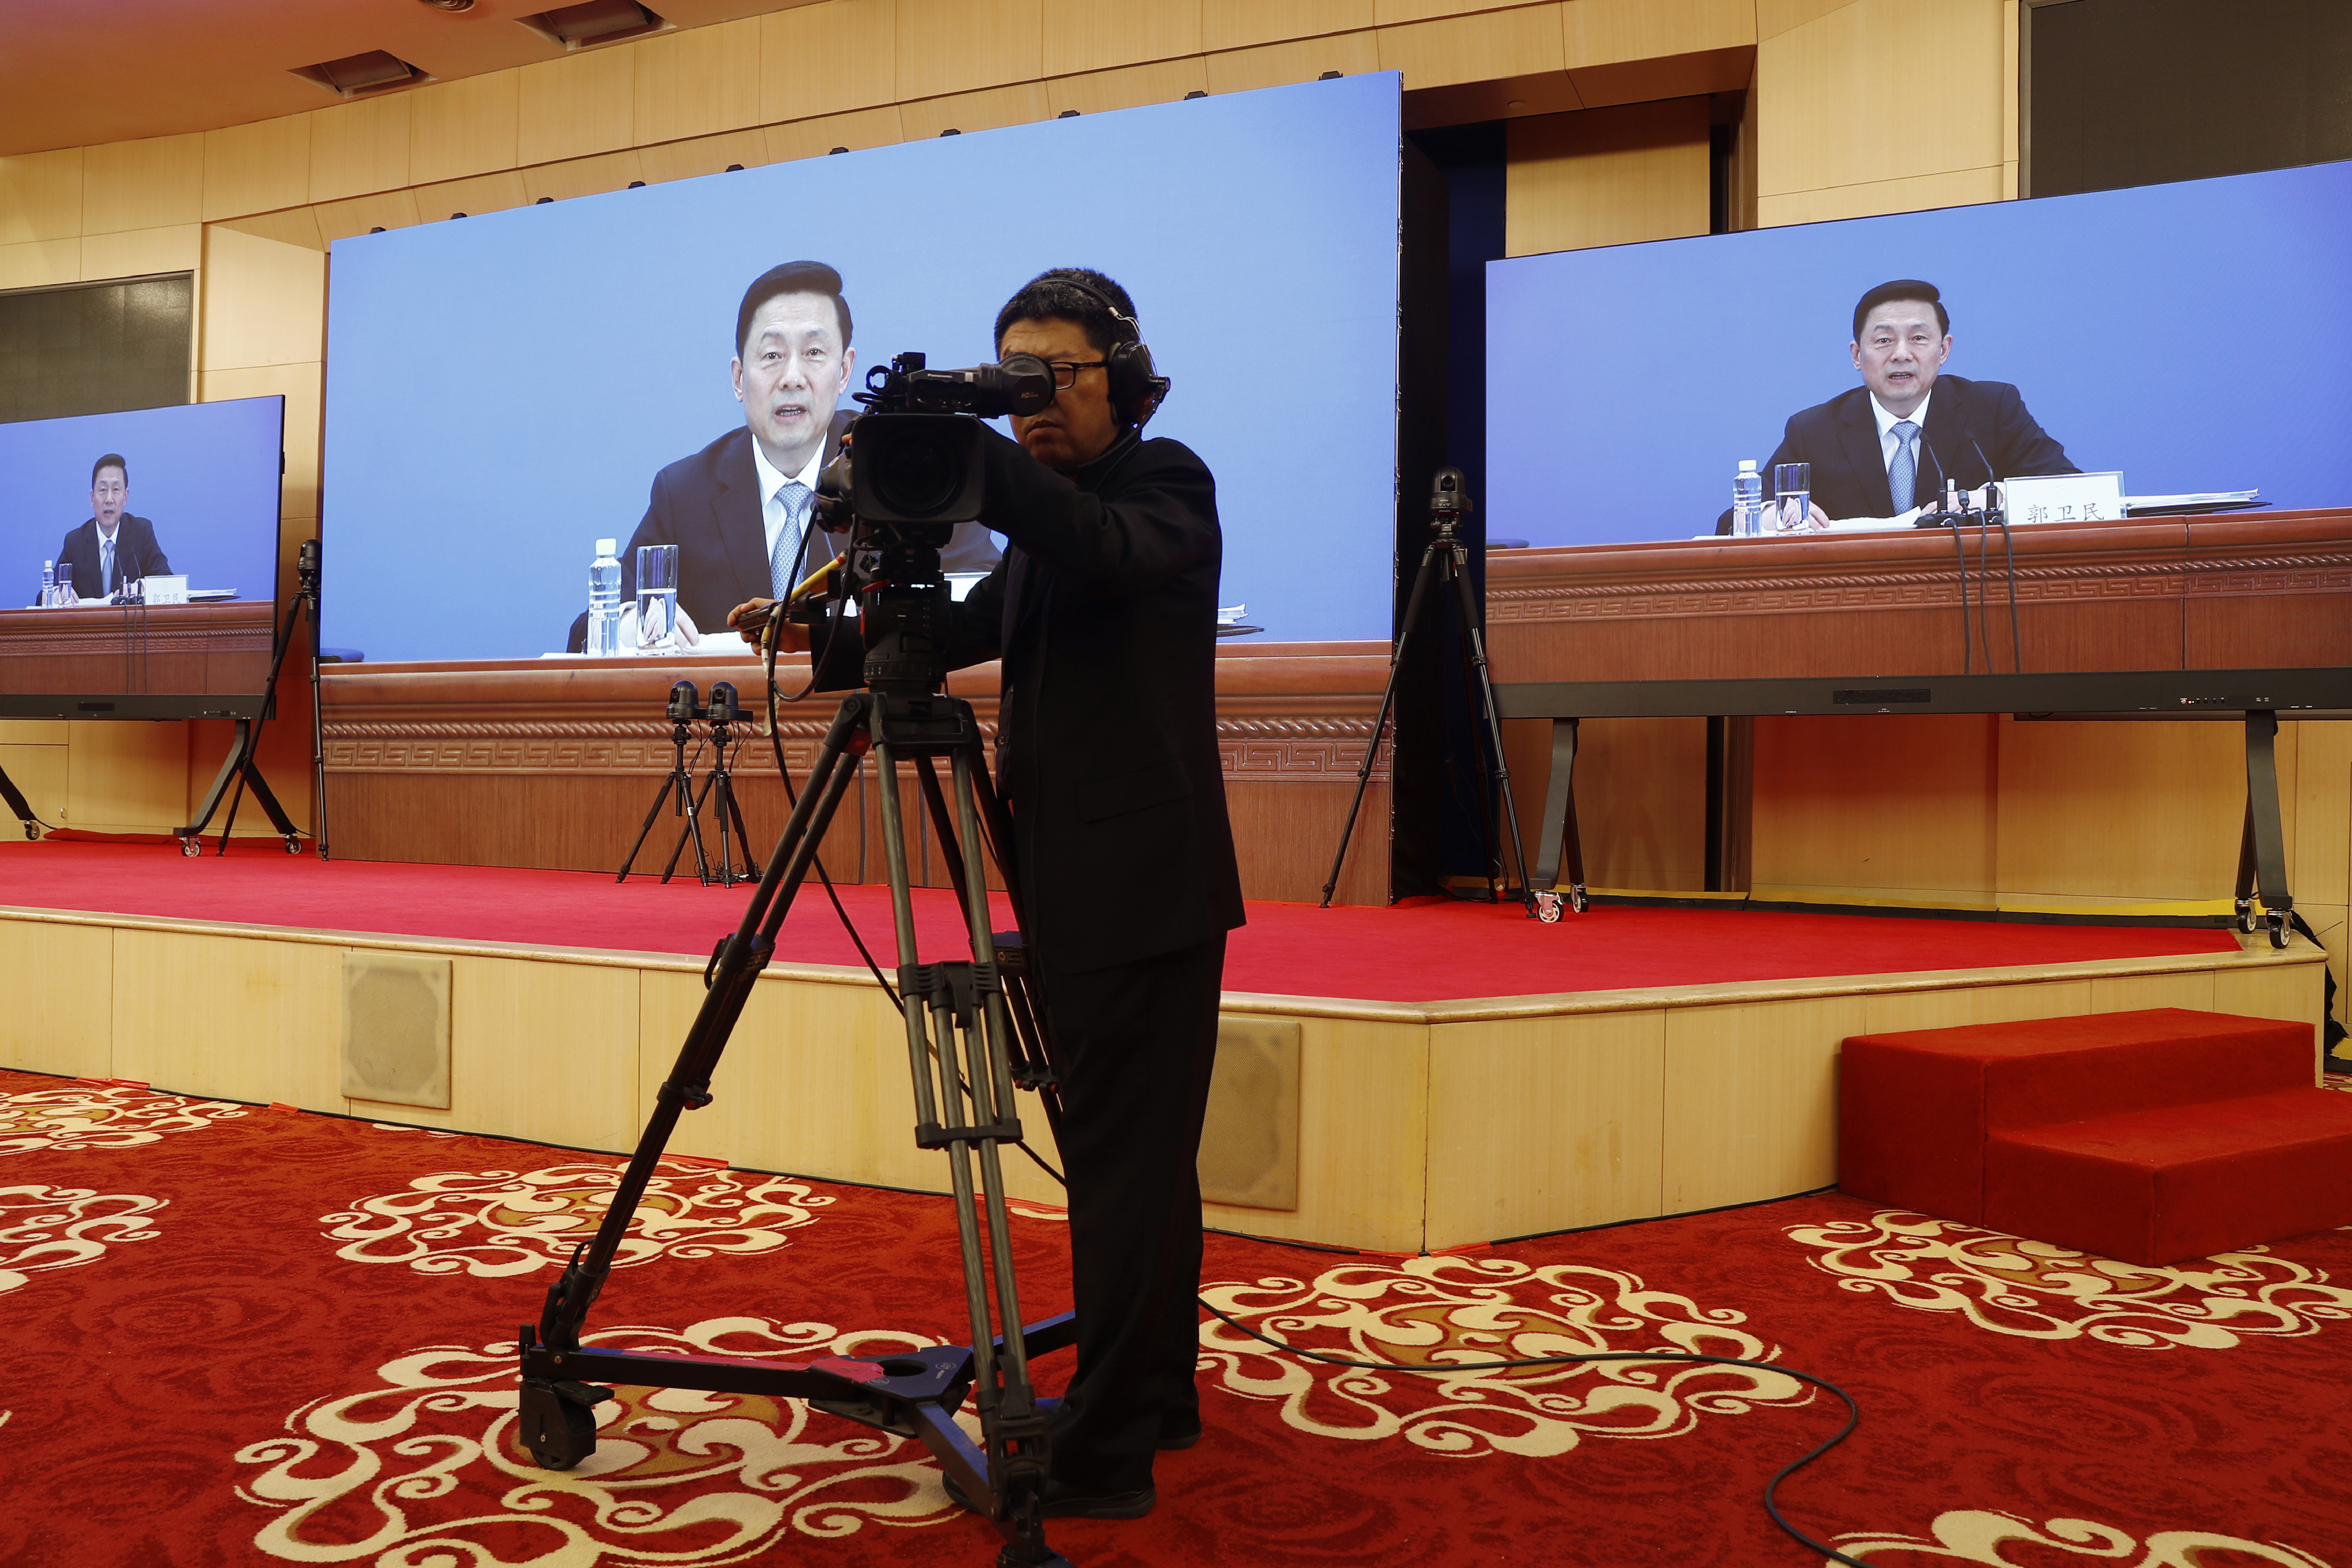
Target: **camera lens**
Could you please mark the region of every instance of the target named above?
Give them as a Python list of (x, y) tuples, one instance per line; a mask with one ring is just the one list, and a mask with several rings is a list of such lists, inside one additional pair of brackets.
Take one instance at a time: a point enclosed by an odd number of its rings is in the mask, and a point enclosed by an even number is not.
[(964, 471), (962, 443), (946, 439), (946, 432), (933, 428), (910, 430), (893, 445), (888, 463), (875, 475), (880, 501), (894, 514), (907, 518), (928, 518), (951, 506), (963, 484)]

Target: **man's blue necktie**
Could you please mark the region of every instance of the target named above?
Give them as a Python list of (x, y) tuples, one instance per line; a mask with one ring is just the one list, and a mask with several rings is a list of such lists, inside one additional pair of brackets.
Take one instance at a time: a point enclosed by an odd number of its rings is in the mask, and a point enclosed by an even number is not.
[(795, 480), (783, 483), (776, 492), (782, 503), (784, 517), (771, 554), (772, 591), (774, 597), (783, 598), (796, 584), (792, 575), (801, 552), (802, 538), (809, 514), (810, 489)]
[(1899, 514), (1913, 508), (1916, 484), (1916, 458), (1911, 442), (1920, 430), (1916, 423), (1906, 419), (1895, 424), (1893, 430), (1898, 441), (1898, 448), (1889, 467), (1888, 477), (1895, 514)]

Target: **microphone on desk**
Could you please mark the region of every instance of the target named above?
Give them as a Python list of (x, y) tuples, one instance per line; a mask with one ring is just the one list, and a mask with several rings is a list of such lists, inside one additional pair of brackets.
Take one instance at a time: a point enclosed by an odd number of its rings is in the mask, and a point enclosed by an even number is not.
[(1937, 467), (1938, 486), (1941, 493), (1937, 505), (1920, 509), (1913, 525), (1917, 528), (1929, 528), (1956, 525), (1953, 515), (1958, 510), (1953, 504), (1955, 487), (1941, 467), (1939, 458), (1932, 447), (1923, 439), (1920, 444), (1929, 459)]

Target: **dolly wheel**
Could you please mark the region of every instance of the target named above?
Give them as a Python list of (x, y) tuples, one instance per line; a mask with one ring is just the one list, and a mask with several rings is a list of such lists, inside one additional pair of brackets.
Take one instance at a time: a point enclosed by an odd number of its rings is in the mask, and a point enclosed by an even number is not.
[(284, 840), (285, 851), (290, 856), (299, 856), (302, 851), (299, 837), (289, 834)]
[(39, 824), (30, 821), (23, 823), (24, 837), (29, 841), (37, 841), (42, 837), (42, 829)]
[(2267, 922), (2270, 945), (2274, 949), (2285, 949), (2289, 942), (2289, 927), (2287, 915), (2277, 911), (2271, 911), (2267, 916)]
[(594, 1453), (596, 1443), (593, 1405), (612, 1396), (610, 1390), (575, 1383), (556, 1384), (525, 1378), (520, 1389), (520, 1414), (522, 1441), (540, 1468), (559, 1471), (571, 1469)]
[(192, 836), (184, 836), (180, 840), (181, 847), (184, 857), (190, 858), (197, 857), (201, 852), (201, 847), (198, 839)]

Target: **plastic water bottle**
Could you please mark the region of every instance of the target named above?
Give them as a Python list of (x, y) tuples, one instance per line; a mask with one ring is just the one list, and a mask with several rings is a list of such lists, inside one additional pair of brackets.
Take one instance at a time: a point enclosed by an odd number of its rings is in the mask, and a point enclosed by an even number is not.
[(591, 565), (587, 626), (584, 650), (588, 657), (613, 658), (621, 654), (620, 640), (622, 566), (617, 558), (617, 540), (607, 538), (596, 540), (596, 555)]
[(39, 607), (50, 607), (54, 605), (56, 597), (54, 561), (45, 560), (42, 570), (41, 586), (37, 604)]
[(1733, 534), (1741, 537), (1754, 537), (1763, 533), (1764, 503), (1762, 478), (1756, 460), (1745, 459), (1739, 461), (1734, 485), (1733, 506)]

